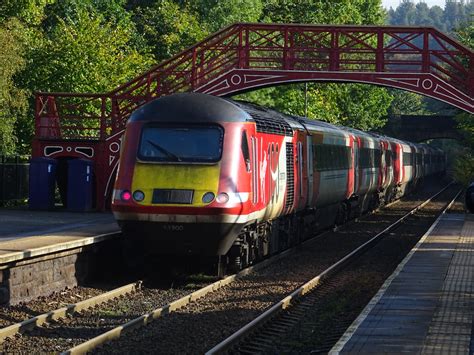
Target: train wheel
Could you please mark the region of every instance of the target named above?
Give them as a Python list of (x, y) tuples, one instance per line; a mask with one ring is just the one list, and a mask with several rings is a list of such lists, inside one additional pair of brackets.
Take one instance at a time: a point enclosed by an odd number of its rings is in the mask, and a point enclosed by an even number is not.
[(336, 226), (340, 226), (346, 223), (348, 218), (348, 208), (346, 204), (345, 203), (341, 203), (339, 206), (339, 207), (336, 218)]
[[(228, 269), (230, 269), (228, 263), (229, 263), (229, 259), (227, 256), (223, 256), (219, 255), (218, 257), (217, 266), (217, 276), (221, 278), (225, 277), (226, 273), (227, 273)], [(228, 271), (232, 272), (232, 270), (230, 270)]]
[(231, 248), (227, 255), (227, 268), (229, 273), (236, 273), (245, 267), (247, 263), (248, 255), (247, 256), (248, 247), (245, 249), (245, 245), (239, 244), (234, 244)]

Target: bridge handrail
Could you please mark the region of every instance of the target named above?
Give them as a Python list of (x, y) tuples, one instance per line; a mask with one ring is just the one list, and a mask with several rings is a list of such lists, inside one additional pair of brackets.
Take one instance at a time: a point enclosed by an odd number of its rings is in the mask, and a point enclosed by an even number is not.
[[(121, 130), (132, 111), (155, 97), (181, 91), (194, 91), (231, 69), (247, 69), (251, 68), (289, 70), (384, 72), (420, 72), (431, 73), (449, 82), (470, 97), (474, 97), (474, 51), (432, 27), (329, 25), (242, 23), (236, 23), (217, 32), (128, 82), (107, 93), (36, 93), (36, 138), (69, 139), (82, 138), (103, 140)], [(82, 114), (87, 125), (83, 130), (78, 124), (77, 129), (62, 130), (64, 124), (74, 122)], [(301, 37), (300, 42), (294, 41), (297, 36)], [(422, 41), (421, 46), (415, 41)]]

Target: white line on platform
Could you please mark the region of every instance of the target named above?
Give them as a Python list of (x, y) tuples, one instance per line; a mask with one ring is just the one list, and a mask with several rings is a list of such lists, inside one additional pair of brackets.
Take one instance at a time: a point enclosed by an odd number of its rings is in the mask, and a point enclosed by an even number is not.
[(397, 267), (390, 277), (386, 281), (353, 323), (349, 327), (330, 351), (329, 354), (332, 355), (340, 354), (344, 347), (349, 341), (366, 318), (383, 296), (393, 281), (400, 273), (406, 264), (427, 238), (438, 224), (442, 217), (447, 215), (443, 211), (433, 224), (418, 242), (415, 246), (402, 261)]

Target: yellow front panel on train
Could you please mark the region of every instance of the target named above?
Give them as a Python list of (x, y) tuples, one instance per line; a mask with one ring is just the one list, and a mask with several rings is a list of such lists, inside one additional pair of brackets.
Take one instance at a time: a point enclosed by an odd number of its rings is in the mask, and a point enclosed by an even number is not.
[(220, 164), (208, 165), (201, 165), (193, 164), (187, 165), (169, 164), (150, 164), (137, 162), (134, 172), (132, 187), (132, 191), (139, 190), (145, 192), (145, 199), (139, 204), (146, 205), (152, 205), (153, 189), (173, 189), (194, 190), (193, 200), (192, 205), (197, 207), (208, 205), (202, 202), (202, 196), (207, 192), (212, 192), (216, 195), (218, 190), (220, 171)]

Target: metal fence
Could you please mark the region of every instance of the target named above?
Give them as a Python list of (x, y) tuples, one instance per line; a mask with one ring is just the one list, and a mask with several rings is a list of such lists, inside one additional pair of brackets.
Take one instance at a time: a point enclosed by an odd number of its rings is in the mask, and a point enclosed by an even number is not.
[(25, 156), (0, 156), (0, 205), (4, 205), (10, 201), (14, 201), (23, 200), (28, 198), (29, 170), (29, 157)]

